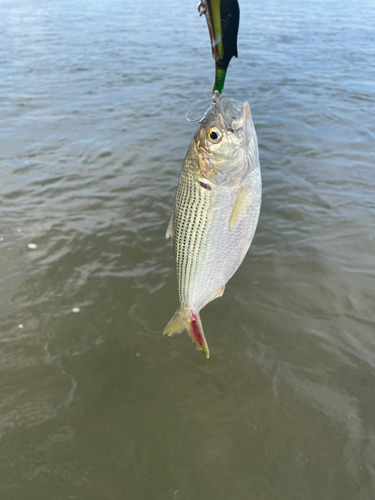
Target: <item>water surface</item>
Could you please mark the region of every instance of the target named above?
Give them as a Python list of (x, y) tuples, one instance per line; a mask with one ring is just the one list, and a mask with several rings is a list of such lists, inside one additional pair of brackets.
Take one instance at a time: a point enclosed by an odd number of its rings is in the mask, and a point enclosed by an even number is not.
[(177, 306), (172, 246), (164, 239), (180, 169), (196, 125), (185, 122), (185, 113), (197, 102), (209, 102), (214, 72), (206, 25), (198, 15), (195, 2), (147, 2), (0, 0), (0, 316), (0, 498), (22, 500), (108, 499), (249, 500), (372, 500), (375, 496), (375, 260), (375, 72), (374, 3), (368, 0), (242, 2), (238, 60), (231, 61), (224, 93), (249, 101), (258, 135), (263, 182), (263, 203), (258, 229), (248, 256), (221, 298), (205, 307), (201, 316), (212, 356), (208, 362), (185, 334), (169, 340), (160, 335)]

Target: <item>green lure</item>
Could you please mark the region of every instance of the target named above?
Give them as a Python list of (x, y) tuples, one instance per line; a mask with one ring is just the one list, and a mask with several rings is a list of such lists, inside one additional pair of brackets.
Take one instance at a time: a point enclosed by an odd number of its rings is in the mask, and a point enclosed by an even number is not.
[(237, 0), (202, 0), (198, 6), (199, 15), (205, 14), (211, 40), (212, 52), (215, 63), (215, 79), (212, 93), (216, 91), (220, 94), (223, 90), (227, 69), (231, 59), (233, 56), (238, 57), (237, 48), (237, 38), (239, 23), (239, 6)]

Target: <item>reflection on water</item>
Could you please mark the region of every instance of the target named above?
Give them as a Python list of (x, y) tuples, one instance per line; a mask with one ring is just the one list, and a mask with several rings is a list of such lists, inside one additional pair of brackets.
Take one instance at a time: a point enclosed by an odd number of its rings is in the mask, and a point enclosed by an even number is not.
[(128, 4), (66, 0), (46, 3), (0, 0), (2, 15), (0, 21), (1, 182), (0, 197), (0, 371), (0, 489), (2, 498), (23, 499), (224, 499), (373, 500), (375, 491), (374, 377), (375, 373), (374, 194), (375, 87), (373, 29), (374, 5), (367, 0), (355, 4), (266, 0), (260, 5), (242, 3), (238, 60), (233, 60), (227, 77), (226, 94), (250, 103), (259, 141), (263, 183), (263, 202), (259, 226), (249, 254), (221, 297), (201, 312), (212, 357), (207, 362), (185, 335), (166, 340), (161, 333), (177, 304), (172, 247), (164, 238), (182, 162), (195, 128), (183, 118), (195, 103), (209, 102), (213, 73), (207, 30), (194, 5)]

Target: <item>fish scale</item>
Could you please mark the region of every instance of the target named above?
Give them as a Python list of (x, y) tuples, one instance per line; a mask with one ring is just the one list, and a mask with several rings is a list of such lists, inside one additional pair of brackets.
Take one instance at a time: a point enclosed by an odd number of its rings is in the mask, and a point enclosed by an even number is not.
[(207, 212), (209, 209), (209, 192), (204, 193), (202, 188), (196, 182), (190, 172), (191, 165), (187, 162), (187, 168), (181, 175), (176, 197), (174, 219), (174, 232), (176, 236), (174, 240), (177, 277), (179, 296), (181, 305), (189, 303), (189, 288), (194, 276), (204, 233), (205, 225), (202, 221), (207, 219)]

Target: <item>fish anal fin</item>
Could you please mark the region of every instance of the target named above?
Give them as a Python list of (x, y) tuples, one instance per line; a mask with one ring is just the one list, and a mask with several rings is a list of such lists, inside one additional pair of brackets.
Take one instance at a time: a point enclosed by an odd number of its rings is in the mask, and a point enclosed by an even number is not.
[(224, 285), (218, 289), (212, 296), (209, 300), (209, 302), (214, 300), (220, 297), (224, 294), (225, 288), (226, 285)]
[(230, 231), (233, 231), (236, 227), (241, 217), (246, 211), (249, 204), (249, 189), (245, 186), (241, 186), (238, 192), (236, 200), (233, 207), (229, 225), (230, 227)]
[(174, 213), (172, 210), (172, 212), (168, 226), (166, 232), (166, 239), (169, 239), (173, 234), (174, 217)]

